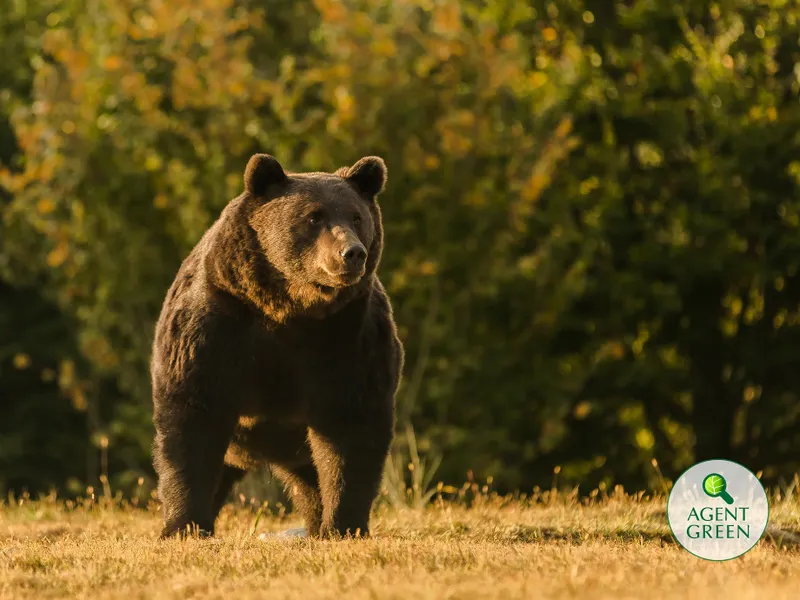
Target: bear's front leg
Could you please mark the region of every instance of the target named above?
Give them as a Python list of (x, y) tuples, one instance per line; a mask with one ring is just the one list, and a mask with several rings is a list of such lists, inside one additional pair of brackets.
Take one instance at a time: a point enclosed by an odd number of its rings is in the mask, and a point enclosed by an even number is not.
[(320, 537), (335, 537), (353, 535), (368, 536), (370, 510), (379, 490), (383, 471), (393, 435), (391, 415), (383, 415), (372, 422), (359, 425), (345, 423), (341, 420), (323, 423), (309, 429), (309, 440), (318, 474), (323, 506), (323, 511)]
[(202, 536), (213, 535), (218, 503), (216, 496), (222, 477), (224, 456), (235, 425), (235, 415), (214, 415), (202, 408), (174, 402), (157, 411), (155, 416), (156, 436), (154, 447), (154, 464), (159, 478), (158, 489), (159, 497), (163, 505), (165, 524), (160, 535), (162, 539), (178, 534), (182, 537), (195, 531)]

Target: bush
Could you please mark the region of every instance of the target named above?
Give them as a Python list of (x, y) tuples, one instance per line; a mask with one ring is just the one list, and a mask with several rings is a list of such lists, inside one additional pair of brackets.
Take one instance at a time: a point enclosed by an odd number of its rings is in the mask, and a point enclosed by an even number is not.
[(796, 469), (796, 345), (798, 317), (798, 82), (798, 9), (778, 0), (700, 5), (689, 2), (461, 2), (449, 0), (271, 2), (172, 4), (152, 2), (135, 9), (122, 0), (85, 4), (80, 0), (47, 13), (44, 31), (33, 34), (30, 90), (15, 90), (7, 104), (21, 161), (11, 162), (0, 179), (12, 197), (4, 212), (3, 260), (14, 282), (31, 282), (78, 325), (77, 347), (91, 366), (87, 378), (113, 382), (111, 395), (96, 383), (88, 401), (106, 407), (96, 429), (109, 440), (110, 455), (123, 455), (128, 479), (149, 463), (149, 351), (153, 326), (164, 294), (181, 260), (229, 199), (241, 191), (241, 173), (250, 153), (266, 150), (294, 170), (332, 170), (369, 153), (384, 155), (391, 181), (382, 200), (388, 240), (381, 273), (393, 298), (407, 353), (407, 370), (398, 400), (401, 425), (414, 421), (420, 451), (443, 454), (440, 474), (447, 481), (462, 481), (468, 468), (481, 478), (492, 475), (501, 490), (547, 483), (558, 464), (562, 483), (654, 485), (651, 460), (657, 457), (670, 475), (697, 459), (725, 455), (775, 478)]

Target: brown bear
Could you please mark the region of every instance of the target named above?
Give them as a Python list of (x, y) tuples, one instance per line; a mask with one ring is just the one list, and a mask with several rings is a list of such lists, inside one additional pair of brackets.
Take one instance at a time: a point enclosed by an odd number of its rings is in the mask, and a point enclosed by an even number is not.
[(390, 301), (376, 273), (383, 247), (383, 227), (376, 197), (386, 185), (386, 166), (380, 157), (366, 157), (333, 173), (286, 173), (274, 157), (261, 153), (250, 158), (244, 174), (244, 192), (229, 203), (183, 263), (166, 296), (156, 328), (151, 366), (155, 425), (154, 460), (165, 521), (162, 538), (191, 531), (213, 536), (216, 517), (233, 485), (249, 470), (266, 464), (284, 484), (311, 537), (369, 535), (369, 513), (377, 493), (394, 429), (394, 399), (403, 366), (403, 349), (397, 335)]

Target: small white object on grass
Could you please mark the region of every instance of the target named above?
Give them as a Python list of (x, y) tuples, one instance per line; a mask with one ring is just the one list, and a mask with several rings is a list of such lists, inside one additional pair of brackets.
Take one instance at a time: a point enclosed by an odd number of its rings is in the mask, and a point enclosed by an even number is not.
[(276, 533), (263, 533), (259, 535), (259, 540), (266, 541), (272, 539), (281, 538), (285, 539), (290, 538), (304, 538), (309, 537), (306, 528), (295, 528)]

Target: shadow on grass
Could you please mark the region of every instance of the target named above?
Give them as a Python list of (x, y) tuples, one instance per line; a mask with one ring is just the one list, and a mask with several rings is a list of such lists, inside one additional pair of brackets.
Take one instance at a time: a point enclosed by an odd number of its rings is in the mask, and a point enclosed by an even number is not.
[[(678, 546), (677, 542), (671, 533), (662, 528), (645, 525), (637, 527), (610, 529), (586, 529), (575, 527), (540, 527), (524, 525), (518, 525), (500, 530), (491, 535), (482, 535), (464, 523), (454, 522), (447, 528), (436, 532), (426, 531), (425, 536), (442, 537), (452, 539), (471, 538), (476, 534), (487, 542), (535, 544), (562, 543), (577, 545), (594, 542), (616, 542), (626, 544), (657, 544), (661, 546)], [(781, 529), (770, 525), (760, 543), (780, 550), (800, 550), (800, 531)], [(388, 531), (385, 535), (391, 538), (392, 532)]]
[(670, 533), (653, 530), (641, 529), (619, 530), (586, 530), (573, 528), (520, 526), (508, 536), (508, 542), (537, 543), (560, 542), (578, 545), (588, 542), (597, 541), (616, 541), (626, 543), (634, 543), (657, 542), (661, 544), (675, 544), (674, 539)]
[[(557, 541), (578, 545), (586, 542), (599, 540), (613, 542), (628, 543), (657, 543), (661, 545), (679, 545), (671, 533), (657, 530), (639, 529), (628, 529), (605, 531), (594, 531), (545, 527), (541, 528), (532, 528), (521, 528), (514, 541), (531, 543)], [(781, 550), (800, 550), (800, 531), (786, 530), (769, 526), (760, 543)]]

